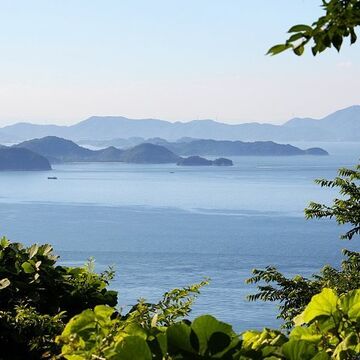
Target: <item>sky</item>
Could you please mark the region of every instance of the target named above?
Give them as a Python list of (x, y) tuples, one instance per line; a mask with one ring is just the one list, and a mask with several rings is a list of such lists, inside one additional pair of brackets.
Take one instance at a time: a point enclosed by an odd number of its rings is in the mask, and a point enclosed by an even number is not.
[(359, 81), (360, 77), (360, 45), (344, 46), (339, 54), (333, 49), (314, 59), (309, 50), (302, 58), (289, 53), (272, 57), (264, 55), (269, 47), (286, 39), (286, 31), (294, 24), (312, 22), (322, 13), (319, 0), (117, 0), (0, 0), (0, 126), (20, 121), (39, 123), (73, 124), (93, 115), (115, 115), (133, 118), (158, 118), (173, 121), (185, 121), (209, 118), (228, 123), (257, 122), (282, 123), (293, 117), (312, 117), (319, 118), (339, 109), (360, 103)]

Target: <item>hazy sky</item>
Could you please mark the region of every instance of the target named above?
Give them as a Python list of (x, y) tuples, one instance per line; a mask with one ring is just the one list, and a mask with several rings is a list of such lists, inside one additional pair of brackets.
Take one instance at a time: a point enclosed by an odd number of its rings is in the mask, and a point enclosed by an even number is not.
[(254, 121), (280, 123), (294, 116), (321, 117), (337, 109), (360, 103), (360, 43), (351, 47), (346, 45), (339, 55), (334, 49), (316, 59), (309, 54), (300, 58), (287, 54), (271, 57), (264, 55), (269, 47), (285, 39), (287, 29), (293, 24), (311, 22), (321, 13), (320, 0), (70, 0), (0, 0), (0, 126), (18, 121), (70, 124), (94, 115), (120, 115), (137, 118), (148, 117), (185, 121), (200, 118), (211, 118), (226, 122)]

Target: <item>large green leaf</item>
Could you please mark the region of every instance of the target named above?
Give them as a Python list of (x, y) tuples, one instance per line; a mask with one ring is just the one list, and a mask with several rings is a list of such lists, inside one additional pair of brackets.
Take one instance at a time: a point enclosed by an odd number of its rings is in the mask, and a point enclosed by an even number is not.
[(95, 315), (93, 311), (89, 309), (84, 311), (80, 314), (74, 317), (69, 321), (64, 330), (61, 336), (64, 337), (70, 336), (74, 334), (81, 336), (84, 331), (92, 330), (95, 326)]
[(199, 342), (199, 354), (204, 355), (209, 348), (209, 342), (212, 341), (217, 343), (210, 346), (214, 351), (219, 352), (224, 350), (230, 343), (231, 339), (234, 334), (231, 326), (225, 323), (219, 321), (213, 317), (209, 315), (204, 315), (199, 317), (194, 320), (191, 326), (197, 337)]
[(101, 324), (105, 324), (111, 322), (111, 316), (114, 312), (114, 308), (110, 307), (106, 305), (99, 305), (94, 308), (94, 313), (97, 321)]
[(151, 360), (152, 356), (151, 352), (145, 340), (137, 336), (127, 336), (120, 342), (116, 345), (114, 350), (114, 354), (106, 358), (109, 360)]
[(303, 313), (298, 316), (294, 319), (295, 325), (300, 325), (304, 323), (309, 323), (315, 319), (322, 316), (332, 316), (338, 312), (337, 308), (337, 304), (338, 298), (334, 291), (328, 288), (324, 288), (320, 294), (313, 296), (310, 302), (303, 312)]
[(284, 344), (282, 348), (284, 354), (288, 360), (309, 360), (313, 358), (317, 352), (315, 345), (309, 342), (301, 340), (290, 340), (290, 341)]
[(322, 335), (316, 331), (316, 327), (312, 326), (315, 324), (313, 324), (308, 327), (297, 326), (291, 331), (290, 336), (291, 339), (302, 340), (303, 340), (314, 343), (314, 344), (318, 344), (321, 339), (322, 339)]
[(170, 350), (175, 348), (183, 350), (187, 352), (194, 353), (195, 351), (192, 346), (190, 341), (191, 327), (184, 322), (180, 322), (172, 325), (166, 331), (169, 348)]
[(351, 291), (350, 292), (340, 297), (340, 302), (339, 306), (342, 311), (348, 316), (350, 320), (355, 321), (355, 322), (360, 321), (360, 289), (355, 290)]

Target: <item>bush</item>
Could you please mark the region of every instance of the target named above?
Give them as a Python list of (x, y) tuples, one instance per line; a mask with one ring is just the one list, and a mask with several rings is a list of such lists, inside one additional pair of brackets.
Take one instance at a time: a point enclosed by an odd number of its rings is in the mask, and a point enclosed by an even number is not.
[(83, 267), (70, 267), (60, 266), (56, 264), (57, 259), (50, 245), (33, 245), (27, 248), (18, 243), (12, 243), (3, 237), (0, 241), (0, 333), (1, 357), (12, 359), (38, 359), (44, 352), (55, 349), (54, 337), (61, 332), (67, 320), (85, 309), (94, 307), (101, 304), (112, 306), (117, 305), (117, 293), (106, 288), (113, 276), (113, 271), (109, 270), (99, 275), (94, 273), (92, 261)]
[(65, 359), (76, 360), (106, 359), (111, 360), (134, 359), (141, 360), (160, 359), (231, 359), (235, 360), (258, 359), (316, 360), (337, 359), (359, 359), (360, 347), (360, 289), (351, 291), (338, 297), (332, 289), (324, 288), (320, 294), (314, 296), (303, 312), (294, 319), (296, 326), (288, 337), (278, 330), (248, 331), (239, 336), (233, 331), (231, 326), (217, 320), (209, 315), (200, 316), (192, 322), (185, 320), (174, 323), (168, 326), (159, 326), (154, 316), (151, 326), (143, 326), (135, 321), (123, 320), (116, 315), (114, 309), (106, 306), (98, 306), (93, 310), (86, 310), (72, 319), (66, 326), (61, 336), (57, 337), (57, 342), (62, 345), (62, 355)]

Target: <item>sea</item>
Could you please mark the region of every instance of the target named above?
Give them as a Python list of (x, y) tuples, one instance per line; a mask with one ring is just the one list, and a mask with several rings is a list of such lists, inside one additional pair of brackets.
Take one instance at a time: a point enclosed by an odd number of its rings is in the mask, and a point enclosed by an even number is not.
[[(140, 297), (156, 303), (166, 291), (198, 282), (210, 277), (210, 284), (202, 289), (193, 307), (190, 318), (209, 312), (220, 320), (231, 323), (236, 331), (253, 328), (274, 327), (279, 325), (277, 303), (247, 302), (246, 295), (256, 292), (256, 288), (245, 283), (253, 268), (264, 268), (269, 265), (275, 266), (287, 276), (301, 275), (310, 276), (326, 264), (338, 267), (342, 258), (341, 249), (346, 248), (359, 251), (359, 240), (345, 241), (338, 238), (348, 227), (337, 225), (334, 220), (305, 220), (304, 209), (311, 201), (329, 204), (338, 194), (336, 189), (321, 188), (313, 182), (317, 178), (334, 178), (339, 167), (352, 167), (360, 162), (360, 143), (293, 143), (302, 148), (320, 146), (329, 152), (330, 156), (262, 156), (231, 157), (234, 167), (180, 167), (173, 164), (159, 165), (142, 165), (118, 163), (87, 163), (55, 164), (51, 172), (0, 172), (0, 234), (27, 245), (48, 243), (52, 244), (61, 264), (80, 266), (93, 256), (98, 272), (113, 266), (117, 275), (109, 287), (119, 292), (119, 307), (125, 313)], [(51, 181), (48, 176), (58, 178)]]

